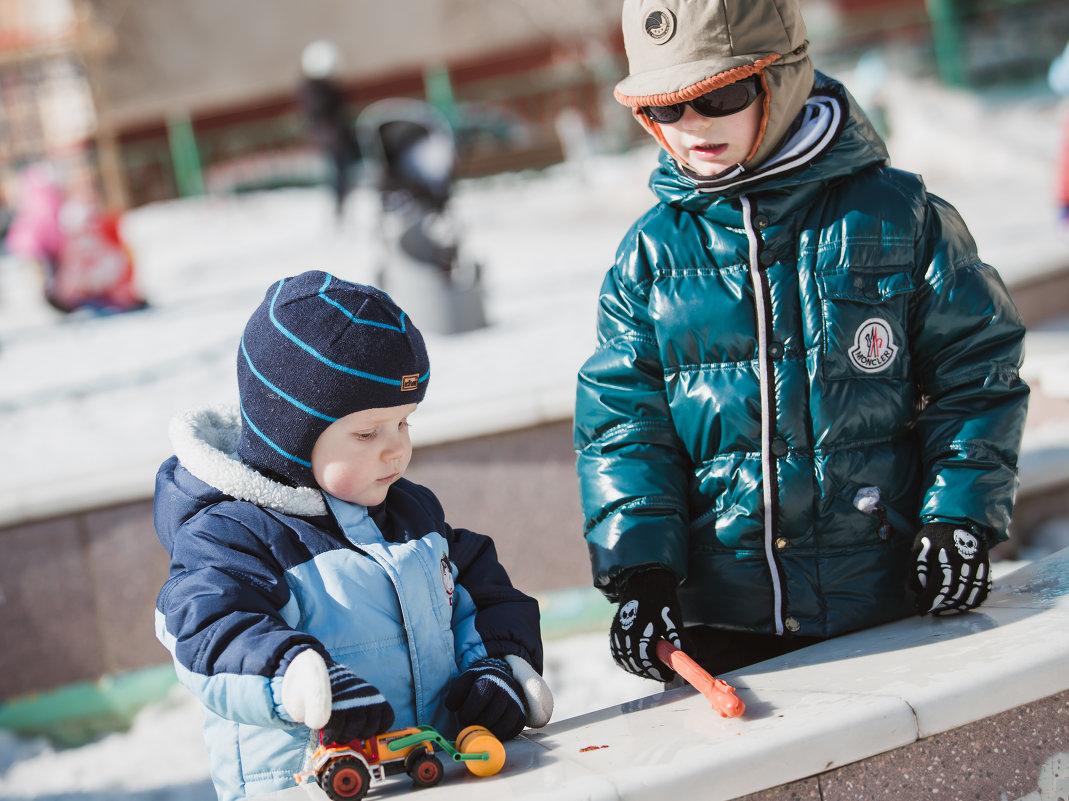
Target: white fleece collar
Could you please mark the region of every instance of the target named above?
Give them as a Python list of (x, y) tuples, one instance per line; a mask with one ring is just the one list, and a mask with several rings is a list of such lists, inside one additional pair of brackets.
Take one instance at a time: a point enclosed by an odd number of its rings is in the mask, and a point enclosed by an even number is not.
[(287, 514), (303, 516), (319, 516), (327, 513), (327, 507), (319, 489), (303, 487), (297, 489), (273, 480), (244, 464), (237, 456), (237, 447), (241, 431), (240, 413), (236, 406), (213, 406), (187, 412), (173, 419), (169, 428), (169, 436), (176, 455), (180, 462), (191, 474), (220, 491), (235, 498)]

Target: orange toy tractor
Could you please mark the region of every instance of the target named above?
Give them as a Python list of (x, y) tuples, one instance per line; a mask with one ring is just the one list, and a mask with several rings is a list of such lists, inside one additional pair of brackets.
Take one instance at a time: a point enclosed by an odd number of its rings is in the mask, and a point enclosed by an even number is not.
[(344, 744), (321, 744), (311, 757), (311, 769), (295, 775), (299, 784), (313, 778), (333, 801), (359, 801), (367, 793), (372, 778), (378, 781), (402, 772), (406, 772), (417, 786), (429, 787), (439, 783), (443, 774), (443, 764), (433, 751), (436, 745), (454, 761), (461, 762), (476, 776), (492, 776), (501, 770), (505, 759), (504, 746), (490, 731), (481, 726), (470, 726), (461, 731), (455, 743), (450, 743), (429, 725), (396, 730), (365, 740), (356, 739)]

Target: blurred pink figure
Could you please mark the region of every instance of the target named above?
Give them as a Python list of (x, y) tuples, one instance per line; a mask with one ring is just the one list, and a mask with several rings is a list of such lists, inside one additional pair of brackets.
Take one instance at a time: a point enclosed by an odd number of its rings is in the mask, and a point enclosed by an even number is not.
[(31, 166), (23, 173), (19, 195), (18, 208), (7, 238), (9, 252), (37, 261), (44, 269), (44, 298), (54, 307), (64, 312), (85, 308), (101, 313), (119, 312), (145, 307), (145, 302), (135, 287), (133, 261), (121, 238), (119, 230), (120, 214), (102, 213), (91, 204), (67, 200), (65, 191), (53, 169), (44, 164)]
[(16, 213), (11, 223), (6, 239), (7, 249), (13, 254), (38, 261), (46, 270), (46, 284), (51, 282), (58, 265), (64, 238), (60, 222), (60, 213), (64, 203), (65, 193), (53, 169), (44, 163), (27, 167), (21, 175)]
[[(1056, 192), (1061, 215), (1064, 222), (1069, 225), (1069, 109), (1067, 109), (1064, 118), (1064, 128), (1061, 151), (1059, 155), (1059, 161)], [(1052, 90), (1057, 94), (1063, 97), (1069, 98), (1069, 42), (1064, 50), (1051, 64), (1048, 71), (1048, 82)]]

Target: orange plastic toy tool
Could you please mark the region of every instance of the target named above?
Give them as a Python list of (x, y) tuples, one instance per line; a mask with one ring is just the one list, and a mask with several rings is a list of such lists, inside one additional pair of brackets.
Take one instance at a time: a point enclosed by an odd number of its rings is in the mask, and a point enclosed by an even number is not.
[(739, 717), (745, 712), (744, 702), (737, 696), (734, 688), (722, 680), (713, 677), (686, 654), (665, 640), (658, 640), (656, 646), (656, 655), (662, 662), (684, 678), (689, 683), (709, 700), (714, 710), (724, 717)]

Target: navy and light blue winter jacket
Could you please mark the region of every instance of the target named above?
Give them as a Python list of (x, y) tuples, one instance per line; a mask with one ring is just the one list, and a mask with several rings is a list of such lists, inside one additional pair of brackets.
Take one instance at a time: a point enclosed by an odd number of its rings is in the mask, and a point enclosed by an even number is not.
[(232, 456), (239, 428), (236, 411), (208, 410), (183, 417), (171, 427), (176, 454), (163, 464), (156, 478), (155, 523), (159, 538), (171, 555), (170, 576), (158, 597), (156, 634), (173, 655), (180, 681), (198, 697), (206, 709), (205, 732), (215, 785), (222, 800), (270, 793), (293, 784), (316, 735), (288, 715), (280, 700), (283, 669), (300, 650), (314, 648), (378, 688), (394, 708), (397, 727), (428, 724), (453, 737), (458, 724), (443, 702), (453, 677), (486, 655), (521, 659), (541, 673), (542, 657), (537, 603), (512, 586), (489, 538), (447, 525), (439, 502), (428, 489), (404, 480), (392, 486), (384, 504), (370, 509), (324, 497), (319, 491), (282, 486), (247, 468)]

